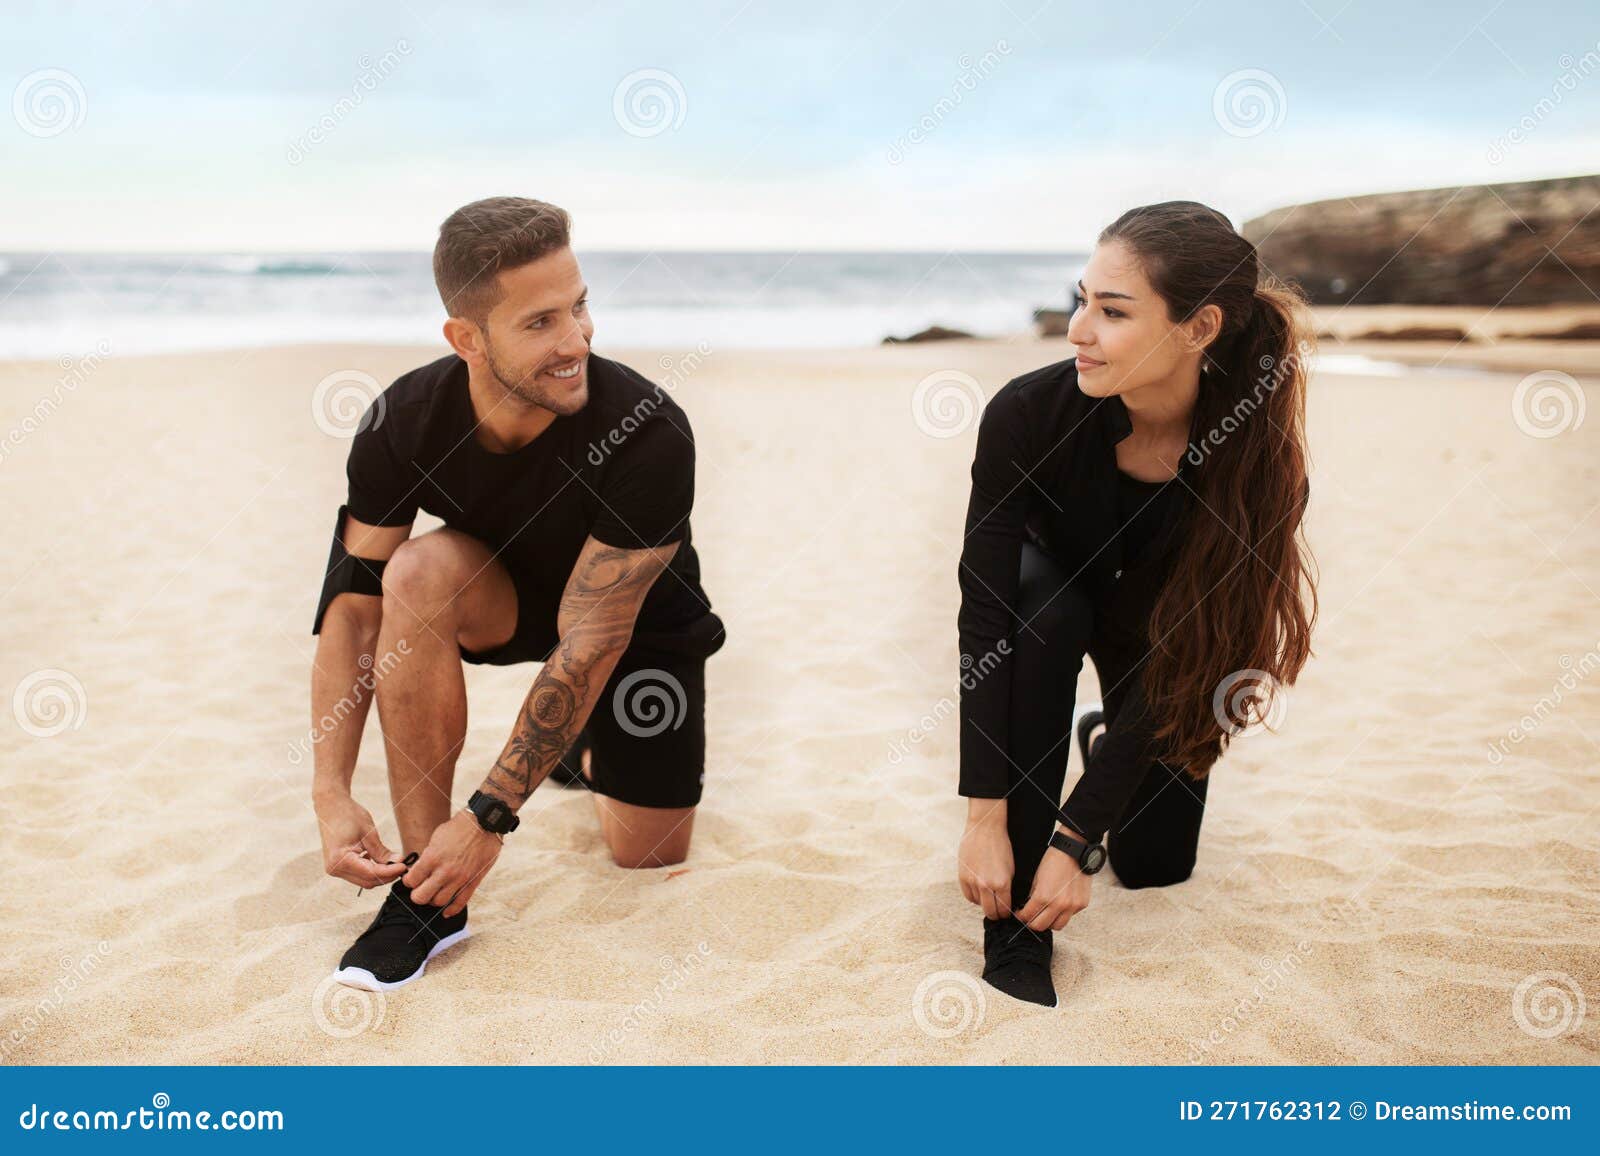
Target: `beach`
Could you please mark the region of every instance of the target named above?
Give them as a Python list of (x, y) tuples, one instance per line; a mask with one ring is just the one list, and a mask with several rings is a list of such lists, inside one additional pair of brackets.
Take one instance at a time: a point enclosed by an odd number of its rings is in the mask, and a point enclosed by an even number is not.
[[(1600, 342), (1560, 343), (1558, 366), (1529, 341), (1488, 370), (1450, 355), (1389, 372), (1314, 372), (1308, 421), (1314, 478), (1307, 532), (1322, 573), (1314, 658), (1289, 694), (1278, 730), (1241, 737), (1215, 768), (1195, 874), (1181, 886), (1132, 891), (1099, 874), (1090, 905), (1054, 943), (1059, 1009), (1024, 1006), (981, 984), (981, 914), (957, 890), (956, 579), (978, 408), (1012, 376), (1071, 354), (1065, 341), (1024, 337), (875, 349), (595, 349), (672, 383), (699, 444), (694, 539), (729, 642), (709, 664), (707, 785), (687, 863), (631, 873), (610, 863), (584, 791), (540, 787), (471, 909), (474, 937), (405, 989), (381, 996), (328, 985), (329, 972), (381, 898), (324, 876), (308, 788), (310, 629), (350, 444), (318, 384), (356, 373), (382, 384), (444, 351), (424, 346), (325, 345), (0, 364), (8, 505), (5, 772), (6, 956), (0, 960), (0, 1051), (5, 1063), (379, 1064), (384, 1063), (1593, 1064), (1600, 1061), (1600, 593), (1600, 414), (1555, 429), (1517, 384), (1539, 367), (1570, 373), (1567, 400), (1600, 405)], [(470, 726), (454, 789), (461, 805), (498, 752), (536, 668), (469, 667)], [(355, 794), (393, 834), (375, 711), (355, 776)], [(1079, 701), (1100, 697), (1087, 663)], [(1351, 351), (1384, 359), (1396, 342)]]

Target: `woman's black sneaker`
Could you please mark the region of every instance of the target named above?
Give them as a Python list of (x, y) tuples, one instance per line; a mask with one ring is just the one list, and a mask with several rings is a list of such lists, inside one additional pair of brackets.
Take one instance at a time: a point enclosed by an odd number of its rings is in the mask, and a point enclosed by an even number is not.
[(1053, 950), (1053, 935), (1051, 931), (1035, 932), (1014, 917), (1009, 916), (999, 920), (984, 918), (984, 979), (998, 990), (1017, 999), (1047, 1007), (1056, 1007), (1058, 1002), (1051, 976), (1050, 967)]
[(391, 990), (421, 976), (429, 959), (469, 936), (466, 908), (453, 917), (445, 918), (442, 907), (412, 903), (410, 889), (397, 879), (372, 923), (345, 953), (333, 978), (348, 986), (375, 991)]

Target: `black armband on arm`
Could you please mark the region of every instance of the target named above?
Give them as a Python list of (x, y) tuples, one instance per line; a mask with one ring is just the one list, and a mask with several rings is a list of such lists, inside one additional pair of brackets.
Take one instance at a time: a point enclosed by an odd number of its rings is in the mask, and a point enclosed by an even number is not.
[(318, 635), (327, 608), (338, 594), (349, 592), (382, 597), (381, 578), (386, 562), (352, 555), (345, 549), (342, 539), (349, 506), (341, 505), (334, 534), (323, 586), (316, 612), (312, 633)]

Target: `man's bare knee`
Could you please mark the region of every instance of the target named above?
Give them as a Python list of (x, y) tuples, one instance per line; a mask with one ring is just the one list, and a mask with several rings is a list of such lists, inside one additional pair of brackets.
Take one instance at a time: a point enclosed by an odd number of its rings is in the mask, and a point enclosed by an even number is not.
[(695, 809), (668, 810), (634, 807), (597, 795), (596, 802), (601, 808), (602, 831), (614, 862), (625, 869), (667, 867), (682, 863), (687, 857), (691, 842)]
[(687, 857), (687, 847), (677, 848), (664, 847), (642, 853), (630, 848), (619, 848), (612, 846), (611, 851), (614, 862), (620, 867), (631, 870), (645, 868), (654, 868), (672, 866), (683, 862)]
[(461, 585), (456, 558), (446, 542), (425, 536), (402, 543), (385, 565), (382, 577), (384, 616), (432, 614), (447, 606), (460, 593)]

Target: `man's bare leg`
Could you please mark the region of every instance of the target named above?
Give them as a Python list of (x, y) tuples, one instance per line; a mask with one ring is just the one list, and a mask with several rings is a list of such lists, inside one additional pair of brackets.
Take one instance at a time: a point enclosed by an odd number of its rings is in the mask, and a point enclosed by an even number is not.
[(596, 794), (595, 801), (602, 831), (616, 864), (626, 868), (670, 866), (685, 861), (690, 844), (696, 807), (670, 808), (640, 807)]
[[(591, 791), (602, 833), (617, 865), (627, 868), (671, 866), (685, 860), (691, 842), (695, 808), (659, 808), (634, 806)], [(583, 750), (581, 769), (585, 780), (591, 780), (591, 749)]]
[(518, 600), (510, 576), (481, 541), (451, 529), (438, 529), (402, 543), (386, 566), (383, 577), (384, 596), (377, 655), (404, 655), (378, 682), (376, 696), (386, 749), (390, 787), (403, 852), (423, 851), (434, 829), (450, 817), (453, 771), (466, 735), (467, 703), (460, 645), (481, 652), (507, 643), (515, 630)]

